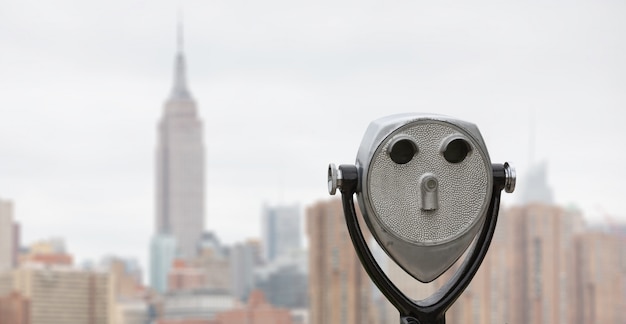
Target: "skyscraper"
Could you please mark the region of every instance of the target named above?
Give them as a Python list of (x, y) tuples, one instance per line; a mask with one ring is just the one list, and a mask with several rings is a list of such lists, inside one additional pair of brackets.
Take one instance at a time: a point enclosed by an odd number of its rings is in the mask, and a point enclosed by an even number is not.
[(266, 261), (270, 262), (283, 255), (285, 255), (292, 251), (298, 251), (301, 247), (300, 222), (300, 214), (298, 205), (290, 206), (273, 206), (275, 207), (264, 206), (263, 211), (262, 223), (263, 231), (262, 235), (263, 241), (263, 247), (264, 257)]
[(230, 257), (232, 294), (238, 299), (242, 301), (248, 298), (249, 293), (251, 292), (255, 285), (254, 278), (254, 270), (259, 264), (257, 256), (258, 246), (258, 242), (254, 241), (248, 241), (243, 243), (238, 243), (233, 246), (230, 251)]
[(0, 199), (0, 272), (10, 270), (14, 264), (14, 241), (13, 206), (11, 202)]
[[(306, 217), (309, 242), (309, 323), (314, 324), (331, 323), (358, 324), (374, 322), (374, 308), (372, 304), (372, 282), (362, 267), (351, 242), (345, 221), (341, 201), (334, 200), (319, 202), (307, 208)], [(364, 235), (369, 236), (368, 231)]]
[(509, 289), (511, 298), (510, 315), (509, 320), (513, 322), (528, 323), (571, 323), (567, 311), (572, 305), (574, 291), (572, 286), (573, 266), (572, 248), (574, 235), (582, 230), (584, 225), (582, 217), (578, 211), (564, 209), (553, 205), (532, 204), (524, 206), (512, 208), (502, 213), (501, 217), (511, 222), (507, 229), (510, 247), (510, 276)]
[(587, 323), (626, 323), (626, 254), (624, 250), (626, 243), (622, 234), (592, 230), (578, 235), (574, 239), (574, 254), (575, 260), (572, 269), (574, 273), (575, 291), (572, 295), (572, 305), (570, 317), (568, 323), (582, 324)]
[(168, 277), (172, 264), (175, 259), (176, 242), (173, 236), (166, 234), (158, 234), (153, 236), (151, 243), (151, 247), (150, 251), (151, 255), (150, 276), (150, 286), (157, 291), (161, 293), (165, 293), (168, 286)]
[(197, 111), (196, 103), (187, 87), (185, 58), (183, 50), (182, 28), (179, 23), (178, 34), (178, 47), (175, 60), (174, 81), (171, 93), (164, 106), (162, 117), (158, 126), (158, 144), (156, 152), (156, 235), (169, 234), (175, 238), (178, 256), (184, 258), (194, 257), (204, 228), (204, 213), (205, 209), (204, 194), (204, 158), (203, 127)]

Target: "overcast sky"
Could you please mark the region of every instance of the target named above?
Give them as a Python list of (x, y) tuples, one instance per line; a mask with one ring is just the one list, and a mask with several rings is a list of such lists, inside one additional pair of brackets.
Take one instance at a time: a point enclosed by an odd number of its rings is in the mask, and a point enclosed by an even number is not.
[[(602, 211), (625, 220), (624, 195), (626, 147), (626, 2), (605, 0), (561, 1), (280, 1), (217, 0), (184, 2), (185, 40), (189, 83), (204, 122), (207, 157), (207, 226), (228, 243), (260, 236), (259, 222), (263, 203), (299, 203), (303, 208), (318, 200), (328, 198), (325, 179), (327, 163), (352, 163), (368, 122), (389, 114), (414, 111), (446, 114), (476, 123), (484, 136), (493, 162), (514, 161), (521, 179), (532, 161), (548, 160), (549, 181), (559, 205), (579, 207), (591, 220), (603, 220)], [(54, 236), (65, 238), (69, 250), (81, 260), (111, 254), (140, 258), (145, 265), (154, 218), (154, 161), (157, 123), (171, 86), (176, 40), (177, 1), (89, 1), (67, 0), (48, 1), (0, 0), (0, 198), (14, 200), (17, 220), (22, 224), (24, 244)], [(515, 195), (506, 195), (505, 205), (515, 204)], [(536, 144), (530, 149), (532, 128)]]

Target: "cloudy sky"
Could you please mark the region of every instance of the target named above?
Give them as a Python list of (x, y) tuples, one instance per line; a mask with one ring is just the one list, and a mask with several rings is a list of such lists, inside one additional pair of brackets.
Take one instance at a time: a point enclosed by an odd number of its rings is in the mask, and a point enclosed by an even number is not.
[[(264, 202), (307, 205), (327, 197), (325, 176), (327, 163), (352, 163), (368, 122), (389, 114), (412, 111), (447, 114), (476, 123), (484, 136), (493, 162), (514, 161), (521, 179), (532, 162), (548, 161), (548, 180), (559, 204), (579, 207), (590, 220), (603, 221), (603, 212), (625, 220), (624, 194), (626, 147), (626, 2), (607, 0), (558, 1), (282, 1), (213, 0), (184, 2), (185, 42), (190, 86), (204, 122), (207, 153), (207, 226), (228, 243), (259, 236), (260, 211)], [(25, 243), (52, 237), (65, 237), (69, 250), (81, 260), (111, 254), (136, 257), (145, 262), (154, 218), (154, 155), (156, 144), (156, 126), (171, 86), (176, 32), (177, 1), (0, 0), (0, 198), (13, 200)], [(515, 204), (515, 195), (507, 195), (505, 205)]]

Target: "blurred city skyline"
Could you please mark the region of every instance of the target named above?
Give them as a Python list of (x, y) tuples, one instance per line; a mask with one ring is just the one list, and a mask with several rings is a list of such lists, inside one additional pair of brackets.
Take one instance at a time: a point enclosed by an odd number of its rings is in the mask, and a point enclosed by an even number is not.
[[(188, 81), (205, 128), (207, 201), (206, 223), (226, 244), (261, 236), (260, 222), (263, 204), (298, 204), (302, 207), (327, 198), (325, 175), (327, 163), (352, 163), (368, 122), (393, 112), (420, 111), (450, 115), (476, 123), (484, 136), (493, 162), (513, 161), (518, 167), (519, 191), (504, 200), (510, 206), (527, 184), (522, 182), (532, 162), (548, 161), (548, 184), (552, 187), (557, 205), (580, 207), (589, 221), (602, 222), (605, 215), (625, 220), (621, 191), (626, 172), (620, 165), (624, 152), (619, 149), (626, 136), (623, 108), (626, 101), (626, 23), (620, 18), (626, 5), (604, 1), (546, 5), (537, 10), (541, 3), (447, 2), (443, 4), (414, 4), (405, 0), (389, 5), (346, 1), (297, 4), (286, 1), (269, 1), (261, 4), (244, 1), (186, 1), (184, 7)], [(63, 237), (71, 253), (81, 260), (117, 255), (139, 258), (145, 270), (149, 238), (154, 229), (156, 128), (173, 79), (177, 3), (172, 1), (85, 3), (67, 0), (48, 4), (32, 1), (0, 2), (0, 103), (0, 198), (13, 201), (25, 244), (51, 237)]]

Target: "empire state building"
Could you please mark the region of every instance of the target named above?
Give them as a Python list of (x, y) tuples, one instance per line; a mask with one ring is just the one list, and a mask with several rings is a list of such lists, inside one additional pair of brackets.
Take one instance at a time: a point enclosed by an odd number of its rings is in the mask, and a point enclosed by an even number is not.
[(178, 36), (178, 48), (175, 60), (174, 79), (172, 90), (164, 105), (161, 119), (158, 125), (158, 141), (156, 153), (156, 235), (165, 235), (174, 239), (176, 256), (184, 258), (194, 257), (204, 228), (205, 199), (204, 166), (205, 152), (203, 140), (203, 126), (198, 114), (196, 103), (187, 87), (185, 57), (183, 52), (182, 35), (182, 29), (179, 25)]

